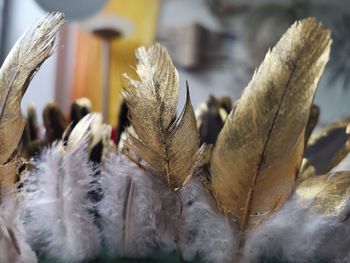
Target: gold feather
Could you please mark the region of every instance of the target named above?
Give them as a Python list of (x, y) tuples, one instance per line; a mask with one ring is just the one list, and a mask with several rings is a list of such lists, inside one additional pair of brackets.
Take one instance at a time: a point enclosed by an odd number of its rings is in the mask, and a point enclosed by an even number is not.
[(63, 15), (59, 13), (47, 15), (44, 20), (37, 25), (28, 30), (15, 44), (0, 69), (0, 164), (0, 200), (11, 191), (10, 189), (16, 181), (16, 177), (18, 173), (17, 169), (19, 165), (17, 155), (15, 151), (22, 136), (24, 127), (26, 122), (21, 113), (20, 104), (23, 96), (32, 78), (41, 65), (53, 52), (55, 37), (60, 27), (63, 23)]
[(268, 52), (264, 60), (252, 79), (239, 101), (235, 112), (230, 114), (218, 138), (213, 154), (211, 163), (212, 185), (212, 193), (217, 202), (219, 209), (226, 214), (231, 214), (240, 225), (241, 235), (246, 228), (260, 223), (281, 207), (290, 195), (295, 184), (304, 149), (304, 134), (316, 88), (325, 66), (328, 61), (331, 41), (329, 30), (314, 18), (309, 18), (295, 23), (282, 37), (272, 51)]
[(51, 55), (54, 48), (54, 43), (55, 37), (60, 27), (63, 23), (63, 14), (57, 13), (49, 15), (41, 22), (36, 26), (26, 32), (16, 43), (7, 57), (0, 70), (0, 160), (1, 165), (8, 160), (16, 148), (21, 137), (25, 122), (21, 114), (20, 107), (21, 100), (34, 74), (40, 67), (43, 62)]
[(188, 86), (187, 87), (187, 96), (184, 108), (180, 115), (176, 120), (176, 107), (178, 102), (179, 90), (179, 83), (178, 74), (166, 50), (157, 44), (146, 50), (143, 46), (135, 52), (138, 60), (137, 67), (137, 71), (140, 81), (130, 79), (125, 74), (126, 82), (124, 89), (124, 98), (129, 110), (129, 116), (133, 131), (128, 133), (125, 145), (125, 152), (130, 159), (140, 164), (138, 159), (139, 157), (147, 164), (141, 164), (145, 169), (156, 175), (161, 176), (169, 187), (176, 190), (183, 186), (192, 174), (195, 165), (200, 155), (198, 150), (199, 144), (199, 137), (194, 112), (190, 100)]
[(0, 204), (1, 204), (3, 197), (7, 195), (11, 190), (8, 190), (14, 185), (18, 171), (18, 163), (15, 159), (10, 162), (9, 162), (4, 165), (0, 165)]
[(335, 173), (326, 174), (321, 176), (314, 176), (309, 178), (299, 185), (296, 190), (296, 194), (300, 201), (306, 203), (311, 202), (309, 208), (311, 211), (328, 215), (338, 215), (344, 208), (350, 196), (350, 172), (339, 172)]

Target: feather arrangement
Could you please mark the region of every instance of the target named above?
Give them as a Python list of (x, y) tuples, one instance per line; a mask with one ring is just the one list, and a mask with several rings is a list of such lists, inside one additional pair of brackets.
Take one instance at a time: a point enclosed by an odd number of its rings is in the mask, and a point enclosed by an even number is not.
[[(101, 116), (90, 112), (90, 105), (78, 102), (72, 108), (72, 125), (68, 128), (58, 107), (50, 104), (45, 113), (47, 135), (46, 148), (34, 160), (31, 168), (22, 173), (22, 159), (26, 151), (17, 146), (21, 137), (30, 141), (38, 140), (35, 134), (35, 118), (28, 113), (27, 134), (21, 135), (26, 120), (20, 114), (20, 101), (33, 73), (51, 53), (55, 34), (64, 20), (61, 14), (48, 15), (33, 31), (28, 31), (17, 44), (0, 70), (0, 89), (2, 101), (0, 105), (0, 191), (1, 195), (0, 226), (0, 262), (37, 262), (35, 253), (60, 262), (86, 262), (95, 259), (104, 247), (111, 257), (146, 259), (156, 251), (176, 251), (182, 260), (191, 261), (198, 259), (207, 262), (348, 262), (350, 254), (349, 201), (350, 171), (327, 173), (332, 170), (347, 170), (348, 140), (348, 122), (332, 125), (318, 135), (312, 132), (317, 122), (319, 111), (312, 103), (318, 83), (328, 59), (331, 44), (330, 31), (313, 17), (294, 23), (267, 55), (234, 108), (228, 103), (216, 106), (215, 114), (220, 115), (221, 107), (231, 113), (222, 118), (212, 146), (200, 146), (201, 142), (187, 84), (186, 102), (181, 113), (176, 117), (179, 91), (178, 74), (166, 50), (157, 43), (148, 49), (141, 47), (136, 52), (138, 81), (125, 76), (124, 99), (128, 109), (130, 122), (122, 152), (117, 152), (110, 139), (111, 128), (103, 124)], [(23, 187), (19, 195), (14, 183), (17, 177), (23, 178)], [(19, 132), (7, 140), (11, 136), (9, 127)], [(326, 165), (320, 168), (319, 164), (324, 158)]]
[[(20, 146), (21, 156), (27, 159), (35, 158), (45, 147), (62, 138), (64, 133), (64, 140), (68, 138), (70, 133), (80, 120), (85, 116), (91, 112), (91, 101), (88, 99), (83, 97), (73, 102), (71, 108), (69, 119), (69, 125), (67, 125), (67, 121), (62, 111), (57, 104), (53, 102), (49, 102), (44, 109), (42, 116), (44, 127), (43, 126), (45, 132), (43, 136), (39, 135), (40, 128), (37, 121), (36, 110), (33, 104), (29, 105), (27, 110), (26, 123), (22, 137), (21, 145)], [(102, 139), (95, 136), (93, 137), (97, 140)], [(97, 155), (95, 153), (91, 153), (91, 155)], [(98, 143), (95, 141), (94, 146)]]
[[(111, 156), (112, 160), (106, 163), (102, 173), (102, 187), (105, 199), (101, 201), (100, 212), (102, 216), (106, 239), (111, 251), (116, 254), (124, 256), (140, 257), (148, 254), (156, 248), (167, 249), (177, 247), (179, 236), (178, 225), (181, 214), (180, 199), (173, 190), (177, 191), (188, 182), (188, 181), (206, 149), (199, 149), (199, 139), (194, 112), (190, 102), (188, 88), (186, 104), (180, 116), (176, 119), (176, 108), (178, 99), (179, 87), (177, 72), (164, 48), (157, 44), (148, 49), (142, 48), (138, 49), (136, 53), (138, 59), (137, 72), (141, 81), (133, 80), (126, 76), (124, 99), (129, 111), (131, 127), (128, 132), (123, 150), (129, 158), (140, 166), (132, 165), (123, 157)], [(186, 141), (185, 136), (190, 142)]]
[(17, 156), (16, 149), (21, 137), (25, 125), (25, 121), (21, 114), (20, 106), (21, 100), (34, 74), (40, 67), (43, 62), (51, 55), (54, 48), (54, 43), (55, 37), (60, 27), (63, 23), (63, 15), (58, 13), (47, 15), (37, 26), (30, 29), (17, 41), (7, 57), (0, 70), (0, 92), (1, 96), (0, 107), (0, 143), (1, 147), (0, 156), (0, 191), (1, 195), (0, 218), (0, 261), (5, 263), (10, 262), (37, 262), (36, 256), (24, 238), (22, 229), (22, 223), (20, 219), (20, 211), (22, 207), (21, 199), (17, 196), (15, 182), (19, 172), (20, 160)]

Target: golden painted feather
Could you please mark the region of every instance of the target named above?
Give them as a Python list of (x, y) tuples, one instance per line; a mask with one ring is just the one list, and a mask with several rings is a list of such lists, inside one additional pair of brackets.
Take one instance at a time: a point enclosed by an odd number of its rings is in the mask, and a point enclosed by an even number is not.
[(51, 54), (54, 48), (54, 43), (55, 37), (60, 27), (63, 23), (63, 15), (58, 13), (48, 15), (41, 23), (27, 31), (16, 43), (7, 57), (0, 70), (0, 150), (0, 200), (7, 194), (11, 192), (11, 188), (15, 182), (17, 174), (18, 158), (14, 152), (21, 138), (26, 120), (22, 117), (20, 106), (22, 98), (35, 72), (39, 69), (41, 65)]
[(140, 157), (145, 163), (144, 168), (157, 175), (162, 177), (167, 185), (175, 190), (184, 185), (192, 173), (196, 162), (198, 158), (199, 139), (194, 112), (191, 104), (187, 86), (187, 96), (184, 108), (180, 115), (176, 120), (176, 107), (178, 102), (179, 90), (179, 83), (178, 74), (166, 50), (158, 44), (156, 44), (147, 50), (143, 46), (136, 51), (137, 62), (137, 73), (140, 79), (139, 81), (133, 80), (126, 76), (126, 83), (124, 89), (124, 98), (127, 104), (129, 111), (129, 115), (133, 131), (128, 133), (125, 152), (129, 158), (138, 163)]
[(16, 180), (17, 170), (17, 166), (18, 164), (16, 160), (12, 160), (11, 162), (7, 163), (4, 165), (0, 165), (0, 204), (1, 204), (3, 197), (7, 195), (11, 190), (9, 190), (14, 184)]
[(290, 195), (295, 184), (304, 149), (304, 134), (316, 88), (325, 66), (328, 60), (331, 42), (330, 31), (313, 17), (295, 23), (282, 37), (275, 47), (268, 53), (243, 94), (234, 113), (230, 114), (218, 138), (211, 162), (212, 186), (211, 190), (220, 210), (225, 213), (233, 215), (243, 232), (248, 226), (253, 226), (259, 224), (275, 211), (280, 208)]
[(21, 100), (34, 74), (45, 60), (51, 55), (54, 48), (54, 43), (55, 37), (60, 27), (63, 23), (63, 14), (59, 13), (49, 15), (40, 23), (26, 32), (16, 43), (7, 57), (0, 70), (0, 150), (0, 164), (6, 162), (16, 148), (21, 137), (25, 122), (24, 118), (21, 115), (20, 106)]
[(311, 202), (309, 208), (311, 211), (328, 215), (338, 215), (342, 211), (349, 199), (350, 195), (350, 172), (339, 172), (327, 174), (319, 176), (314, 176), (307, 179), (298, 186), (296, 190), (296, 194), (300, 201), (306, 203)]

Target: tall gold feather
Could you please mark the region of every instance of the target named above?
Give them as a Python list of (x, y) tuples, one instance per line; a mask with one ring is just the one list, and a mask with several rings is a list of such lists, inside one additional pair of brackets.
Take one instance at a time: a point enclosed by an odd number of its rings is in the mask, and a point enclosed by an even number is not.
[(231, 214), (240, 225), (241, 235), (247, 227), (259, 224), (275, 211), (281, 207), (290, 195), (295, 185), (304, 149), (304, 134), (316, 88), (325, 66), (328, 61), (331, 41), (329, 30), (314, 18), (309, 18), (295, 23), (282, 37), (275, 47), (268, 53), (243, 94), (234, 113), (230, 114), (218, 138), (211, 161), (212, 186), (211, 190), (220, 210), (226, 214)]
[[(199, 139), (194, 112), (190, 101), (189, 92), (187, 86), (187, 96), (185, 105), (180, 115), (176, 120), (176, 107), (178, 102), (179, 90), (179, 83), (178, 74), (166, 50), (157, 43), (147, 50), (143, 46), (136, 51), (137, 62), (137, 71), (140, 81), (130, 79), (125, 74), (126, 82), (124, 89), (124, 99), (128, 106), (130, 119), (133, 131), (128, 133), (125, 145), (126, 149), (125, 152), (131, 160), (135, 161), (154, 174), (162, 177), (167, 185), (174, 190), (178, 189), (183, 186), (192, 174), (195, 164), (199, 157)], [(141, 158), (145, 163), (139, 162), (138, 158)]]
[(0, 160), (0, 164), (6, 162), (15, 150), (23, 132), (25, 121), (21, 114), (20, 106), (21, 100), (32, 78), (43, 62), (52, 54), (54, 47), (54, 43), (55, 37), (60, 27), (63, 23), (63, 14), (59, 13), (55, 13), (46, 16), (44, 20), (40, 22), (37, 26), (31, 28), (17, 41), (7, 57), (0, 70)]
[[(20, 104), (23, 96), (32, 78), (42, 64), (53, 52), (55, 37), (59, 29), (64, 22), (64, 17), (62, 13), (48, 14), (44, 20), (24, 33), (11, 50), (0, 69), (0, 203), (5, 195), (12, 192), (13, 185), (17, 174), (18, 158), (14, 153), (21, 138), (26, 121), (21, 114)], [(16, 236), (11, 228), (7, 225), (7, 230), (10, 237), (11, 243), (19, 255), (21, 253)]]

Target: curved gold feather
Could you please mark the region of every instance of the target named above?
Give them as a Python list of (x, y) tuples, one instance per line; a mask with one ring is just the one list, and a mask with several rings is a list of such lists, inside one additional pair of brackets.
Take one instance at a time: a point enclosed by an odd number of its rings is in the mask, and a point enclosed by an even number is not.
[(7, 57), (0, 70), (0, 161), (1, 164), (8, 160), (16, 148), (24, 130), (25, 121), (21, 114), (20, 106), (21, 100), (33, 76), (43, 63), (52, 53), (54, 49), (54, 45), (55, 37), (64, 20), (63, 14), (59, 13), (54, 13), (46, 16), (38, 25), (34, 26), (29, 30), (17, 41)]

